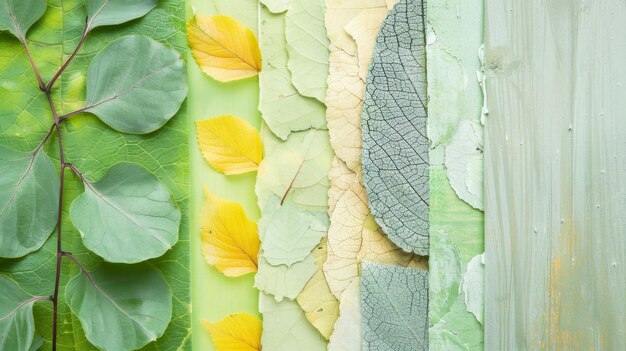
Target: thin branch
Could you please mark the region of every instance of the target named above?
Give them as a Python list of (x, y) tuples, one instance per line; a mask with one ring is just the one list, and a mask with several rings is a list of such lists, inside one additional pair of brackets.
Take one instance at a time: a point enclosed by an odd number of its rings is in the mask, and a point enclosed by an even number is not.
[(19, 39), (22, 44), (24, 48), (29, 61), (33, 69), (37, 79), (39, 86), (40, 90), (44, 91), (46, 90), (46, 86), (42, 79), (38, 69), (32, 57), (28, 48), (28, 44), (26, 42), (25, 38), (21, 38)]
[(81, 113), (94, 106), (88, 106), (77, 110), (61, 116), (59, 118), (60, 122), (61, 122), (70, 117)]
[(89, 22), (86, 21), (85, 26), (78, 44), (77, 46), (69, 58), (65, 62), (45, 87), (45, 90), (50, 91), (53, 86), (58, 79), (66, 69), (73, 60), (83, 45), (88, 33), (90, 29)]
[(48, 131), (44, 137), (40, 142), (33, 152), (33, 155), (36, 155), (43, 146), (45, 143), (49, 138), (53, 132), (56, 126), (56, 124), (53, 124)]

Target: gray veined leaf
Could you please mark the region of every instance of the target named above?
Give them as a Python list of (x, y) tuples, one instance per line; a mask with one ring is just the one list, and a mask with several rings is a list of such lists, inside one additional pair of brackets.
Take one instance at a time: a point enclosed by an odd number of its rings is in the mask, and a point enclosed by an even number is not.
[(159, 0), (87, 0), (86, 4), (88, 20), (88, 28), (91, 29), (102, 26), (121, 24), (145, 15), (158, 5)]
[(364, 261), (362, 267), (361, 290), (362, 338), (362, 351), (428, 351), (428, 272), (424, 270), (377, 264)]
[(47, 6), (46, 0), (0, 0), (0, 31), (7, 30), (21, 41), (24, 42), (26, 34), (33, 24), (39, 20), (43, 15)]
[(36, 344), (35, 335), (35, 322), (33, 314), (33, 306), (35, 302), (42, 299), (37, 297), (30, 296), (22, 290), (12, 281), (4, 276), (0, 276), (0, 350), (17, 350), (15, 351), (29, 350)]
[(71, 206), (70, 215), (72, 221), (81, 234), (85, 247), (110, 262), (123, 263), (134, 263), (161, 256), (177, 242), (181, 218), (181, 213), (168, 190), (150, 173), (137, 164), (121, 163), (114, 166), (96, 183), (85, 183), (85, 192), (75, 199)]
[(86, 105), (81, 111), (91, 112), (112, 128), (125, 133), (144, 134), (156, 131), (168, 122), (179, 110), (187, 94), (185, 64), (178, 52), (150, 38), (142, 36), (127, 36), (115, 41), (98, 54), (91, 63), (87, 77), (87, 98)]
[(429, 142), (426, 133), (427, 112), (426, 107), (426, 91), (424, 10), (422, 1), (401, 0), (386, 17), (378, 36), (374, 54), (368, 75), (361, 124), (363, 132), (363, 149), (362, 154), (363, 180), (367, 190), (370, 207), (376, 220), (392, 241), (404, 250), (422, 255), (428, 255), (429, 238)]
[(6, 147), (0, 146), (0, 208), (0, 257), (11, 258), (21, 257), (40, 248), (48, 238), (54, 229), (57, 222), (57, 210), (59, 194), (59, 177), (49, 157), (40, 148), (34, 152), (17, 152)]
[(67, 303), (72, 311), (78, 318), (87, 338), (92, 344), (105, 351), (122, 351), (138, 349), (162, 336), (172, 317), (172, 294), (161, 272), (151, 267), (104, 264), (93, 272), (81, 272), (69, 281), (65, 293)]

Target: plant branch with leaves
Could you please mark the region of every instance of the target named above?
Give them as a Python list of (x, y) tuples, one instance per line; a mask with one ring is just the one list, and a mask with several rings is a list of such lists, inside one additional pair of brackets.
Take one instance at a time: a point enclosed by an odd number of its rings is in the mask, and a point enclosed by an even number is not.
[[(26, 39), (27, 31), (46, 13), (47, 0), (0, 0), (0, 30), (7, 30), (20, 41), (37, 81), (37, 88), (45, 95), (53, 120), (50, 128), (33, 151), (23, 152), (0, 146), (0, 241), (0, 258), (17, 259), (25, 257), (41, 249), (52, 233), (56, 232), (56, 272), (51, 296), (30, 296), (19, 284), (8, 277), (0, 275), (0, 350), (34, 350), (41, 346), (42, 340), (37, 334), (33, 307), (36, 302), (52, 302), (52, 349), (57, 350), (59, 329), (58, 316), (63, 257), (75, 263), (81, 271), (65, 285), (65, 299), (70, 309), (78, 318), (89, 342), (103, 350), (137, 350), (163, 335), (172, 317), (172, 293), (162, 273), (151, 266), (139, 263), (164, 255), (178, 241), (181, 213), (168, 189), (151, 173), (140, 165), (132, 163), (119, 163), (110, 168), (99, 180), (93, 181), (70, 160), (66, 158), (64, 121), (81, 113), (91, 113), (119, 133), (148, 134), (160, 129), (178, 112), (187, 94), (184, 62), (177, 52), (148, 37), (142, 36), (128, 36), (115, 40), (93, 58), (87, 74), (85, 107), (62, 115), (55, 105), (55, 85), (78, 54), (94, 28), (121, 24), (142, 17), (157, 6), (158, 0), (86, 0), (86, 15), (85, 26), (76, 48), (46, 84)], [(83, 246), (106, 261), (91, 272), (73, 254), (63, 249), (63, 214), (66, 171), (71, 171), (84, 184), (84, 192), (72, 202), (69, 213), (73, 224), (80, 233)], [(43, 148), (55, 136), (57, 140), (59, 172)]]

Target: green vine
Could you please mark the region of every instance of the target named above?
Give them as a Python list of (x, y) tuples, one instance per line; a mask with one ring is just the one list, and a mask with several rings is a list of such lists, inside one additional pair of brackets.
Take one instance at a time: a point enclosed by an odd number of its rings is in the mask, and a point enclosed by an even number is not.
[[(45, 94), (53, 120), (51, 127), (34, 150), (22, 153), (0, 145), (0, 168), (4, 174), (0, 175), (0, 258), (14, 259), (26, 256), (40, 249), (52, 233), (56, 232), (56, 271), (52, 296), (30, 296), (8, 277), (0, 276), (0, 350), (35, 350), (41, 346), (41, 338), (36, 336), (33, 305), (40, 301), (52, 302), (52, 349), (57, 350), (59, 329), (58, 315), (62, 261), (65, 257), (79, 266), (80, 273), (69, 281), (65, 289), (65, 299), (71, 310), (78, 318), (90, 343), (103, 350), (137, 350), (163, 335), (172, 317), (172, 294), (161, 272), (151, 267), (136, 264), (165, 254), (178, 241), (181, 213), (168, 190), (149, 172), (137, 164), (119, 163), (110, 168), (98, 182), (88, 179), (71, 160), (65, 158), (63, 122), (80, 113), (91, 113), (112, 128), (122, 133), (145, 134), (158, 130), (178, 112), (186, 96), (185, 67), (179, 53), (145, 36), (126, 36), (111, 43), (94, 58), (87, 74), (87, 100), (85, 106), (73, 112), (61, 115), (56, 108), (53, 95), (55, 84), (79, 52), (90, 32), (96, 27), (117, 25), (143, 16), (157, 6), (158, 0), (86, 0), (86, 17), (85, 26), (76, 48), (46, 84), (27, 45), (26, 35), (31, 26), (43, 16), (47, 6), (46, 0), (0, 0), (0, 30), (7, 30), (20, 41), (36, 77), (38, 88)], [(70, 171), (82, 181), (85, 192), (74, 200), (70, 209), (70, 219), (80, 233), (85, 247), (108, 262), (91, 272), (71, 253), (64, 250), (62, 243), (65, 172)], [(53, 135), (58, 139), (59, 171), (55, 167), (43, 148)]]

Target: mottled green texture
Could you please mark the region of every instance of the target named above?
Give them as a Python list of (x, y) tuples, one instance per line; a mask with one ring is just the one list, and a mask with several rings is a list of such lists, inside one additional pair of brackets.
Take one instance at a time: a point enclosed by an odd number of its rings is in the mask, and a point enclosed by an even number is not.
[(7, 30), (21, 41), (23, 41), (28, 31), (42, 16), (46, 8), (46, 0), (0, 0), (0, 31)]
[(362, 265), (361, 288), (362, 346), (364, 351), (428, 351), (428, 271), (380, 264), (363, 261)]
[(426, 108), (426, 93), (425, 15), (422, 1), (400, 0), (386, 18), (379, 33), (367, 81), (361, 124), (363, 135), (362, 163), (363, 167), (363, 181), (368, 194), (369, 206), (376, 220), (392, 241), (406, 251), (428, 256), (429, 212), (429, 144), (426, 134), (427, 113)]
[(87, 98), (85, 110), (96, 115), (104, 122), (116, 130), (127, 133), (142, 134), (153, 132), (160, 128), (176, 114), (187, 94), (185, 65), (179, 53), (148, 37), (142, 36), (129, 36), (117, 40), (108, 46), (93, 59), (87, 77)]
[(121, 24), (143, 16), (153, 9), (158, 4), (159, 0), (87, 0), (86, 3), (89, 27), (91, 29), (102, 26)]
[(29, 350), (36, 345), (35, 340), (35, 323), (33, 313), (33, 306), (37, 299), (27, 294), (9, 279), (0, 275), (0, 350)]
[(304, 348), (308, 351), (326, 351), (325, 341), (321, 335), (309, 322), (300, 306), (294, 301), (284, 300), (281, 302), (277, 302), (271, 297), (262, 293), (260, 299), (260, 310), (263, 314), (263, 330), (262, 343), (264, 350), (273, 351), (286, 351), (301, 350)]
[(314, 259), (310, 254), (301, 261), (290, 266), (284, 265), (271, 265), (261, 252), (258, 262), (258, 271), (255, 275), (255, 287), (266, 294), (272, 295), (277, 302), (282, 301), (285, 297), (293, 301), (302, 291), (304, 287), (317, 270)]
[[(191, 350), (191, 340), (189, 290), (188, 181), (188, 142), (186, 112), (184, 108), (159, 131), (148, 135), (125, 135), (113, 130), (88, 113), (73, 116), (61, 124), (67, 161), (76, 165), (88, 179), (100, 179), (112, 165), (125, 161), (139, 163), (157, 178), (173, 195), (183, 215), (179, 243), (164, 256), (148, 262), (163, 273), (173, 293), (173, 318), (162, 338), (147, 346), (142, 350)], [(45, 96), (40, 90), (20, 43), (7, 33), (0, 33), (0, 113), (0, 145), (11, 145), (12, 149), (27, 152), (33, 151), (53, 122)], [(86, 73), (93, 57), (116, 38), (134, 34), (145, 34), (168, 46), (172, 46), (181, 52), (186, 51), (185, 26), (182, 4), (175, 0), (162, 0), (157, 7), (143, 18), (119, 26), (94, 30), (88, 36), (84, 46), (52, 90), (53, 100), (61, 113), (69, 113), (84, 106)], [(29, 32), (29, 43), (34, 59), (41, 71), (44, 81), (49, 81), (64, 61), (74, 50), (85, 25), (86, 11), (83, 0), (48, 0), (48, 10), (43, 17)], [(21, 259), (0, 261), (0, 271), (14, 279), (29, 295), (48, 296), (53, 293), (57, 237), (53, 235), (40, 250)], [(83, 184), (67, 170), (65, 182), (63, 221), (63, 249), (72, 253), (92, 271), (100, 265), (101, 260), (84, 247), (78, 231), (74, 229), (69, 216), (70, 203), (83, 191)], [(85, 337), (79, 322), (64, 302), (59, 307), (59, 351), (80, 350), (96, 350)], [(42, 350), (51, 350), (52, 316), (52, 305), (42, 301), (34, 307), (37, 333), (43, 336)], [(78, 273), (78, 268), (70, 260), (62, 259), (61, 296), (69, 279)], [(57, 166), (58, 162), (57, 140), (54, 134), (43, 148)]]
[(70, 214), (72, 221), (81, 234), (85, 247), (109, 262), (124, 263), (135, 263), (161, 256), (177, 242), (181, 216), (180, 210), (176, 206), (169, 191), (150, 173), (137, 164), (121, 163), (110, 168), (104, 177), (97, 182), (85, 185), (85, 192), (72, 203)]
[(265, 8), (261, 8), (261, 14), (262, 18), (261, 23), (260, 47), (263, 55), (263, 67), (259, 75), (260, 83), (260, 98), (259, 109), (262, 113), (265, 122), (276, 136), (285, 140), (292, 131), (300, 131), (312, 128), (326, 128), (325, 106), (315, 99), (300, 95), (292, 83), (291, 74), (287, 66), (288, 62), (287, 46), (285, 36), (285, 14), (272, 14)]
[(433, 260), (429, 265), (430, 279), (429, 290), (430, 288), (430, 302), (429, 306), (430, 322), (432, 324), (438, 323), (448, 313), (458, 297), (462, 274), (458, 250), (450, 240), (447, 234), (443, 231), (436, 231), (431, 237), (431, 251), (437, 254), (437, 260)]
[(288, 67), (292, 77), (291, 81), (301, 95), (315, 98), (323, 103), (326, 96), (328, 71), (329, 67), (329, 40), (326, 33), (325, 20), (325, 0), (290, 0), (288, 4), (288, 11), (286, 15), (285, 30), (289, 58)]
[(0, 146), (0, 207), (0, 257), (9, 258), (17, 258), (39, 249), (46, 241), (56, 225), (58, 212), (54, 210), (58, 205), (59, 183), (59, 177), (51, 161), (44, 151), (39, 149), (35, 152), (18, 152), (6, 147)]
[(162, 335), (172, 316), (172, 295), (161, 272), (149, 266), (133, 266), (111, 265), (106, 264), (101, 266), (94, 272), (82, 272), (70, 280), (65, 291), (66, 300), (70, 308), (78, 317), (88, 340), (102, 350), (111, 351), (136, 350), (155, 340)]

